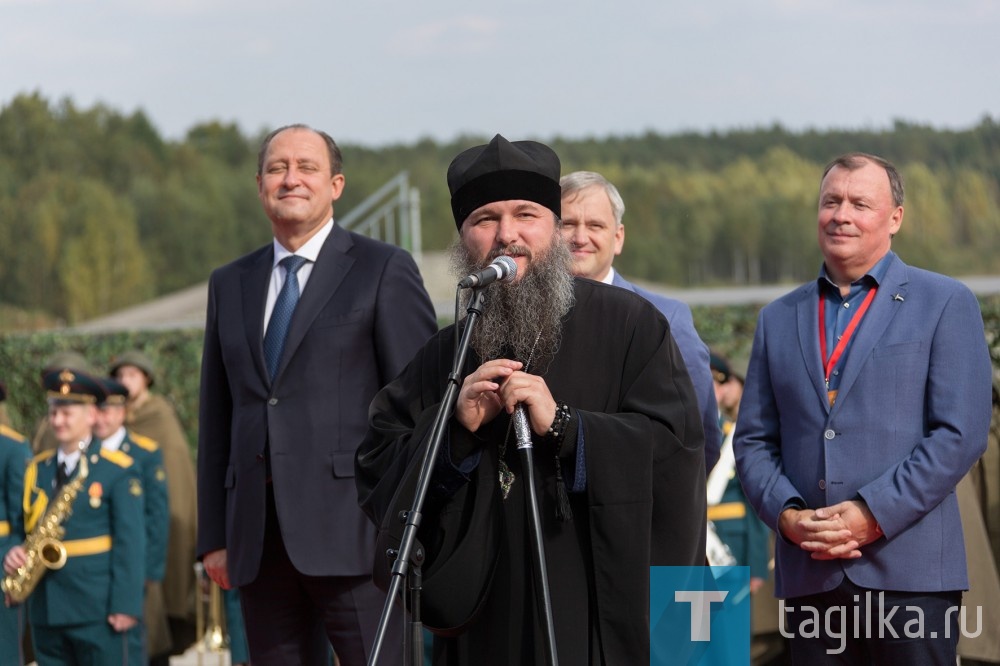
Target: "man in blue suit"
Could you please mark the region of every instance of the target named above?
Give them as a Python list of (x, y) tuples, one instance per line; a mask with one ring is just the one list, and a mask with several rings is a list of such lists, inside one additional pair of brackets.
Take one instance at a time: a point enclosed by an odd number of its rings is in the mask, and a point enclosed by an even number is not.
[(690, 308), (680, 301), (649, 292), (626, 281), (612, 266), (614, 257), (620, 254), (624, 245), (625, 228), (622, 221), (625, 210), (624, 202), (616, 187), (598, 172), (578, 171), (561, 177), (562, 233), (569, 244), (573, 259), (572, 271), (575, 276), (587, 278), (633, 291), (651, 303), (667, 318), (671, 333), (681, 354), (695, 389), (705, 435), (706, 473), (710, 472), (718, 460), (722, 441), (713, 383), (710, 370), (710, 356), (708, 348), (695, 329)]
[(966, 561), (955, 486), (985, 449), (989, 424), (991, 370), (978, 300), (956, 280), (905, 265), (889, 248), (903, 220), (903, 184), (897, 170), (882, 158), (855, 152), (835, 159), (825, 170), (821, 183), (818, 213), (818, 238), (824, 261), (819, 278), (766, 306), (759, 316), (736, 432), (735, 454), (743, 488), (758, 514), (776, 533), (776, 596), (784, 599), (793, 663), (954, 664), (962, 590), (967, 589)]

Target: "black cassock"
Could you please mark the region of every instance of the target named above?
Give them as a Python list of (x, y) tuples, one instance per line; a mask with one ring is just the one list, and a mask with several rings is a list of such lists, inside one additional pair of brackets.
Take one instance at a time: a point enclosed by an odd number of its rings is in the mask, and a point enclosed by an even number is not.
[[(573, 426), (561, 450), (561, 465), (573, 512), (572, 521), (556, 519), (555, 454), (537, 439), (533, 452), (559, 660), (563, 664), (647, 664), (649, 659), (649, 565), (704, 565), (706, 501), (702, 426), (695, 393), (664, 316), (640, 296), (619, 288), (576, 279), (576, 304), (564, 319), (562, 343), (555, 357), (535, 363), (555, 399), (573, 408)], [(478, 464), (463, 480), (441, 460), (428, 496), (419, 538), (429, 555), (423, 569), (423, 621), (435, 634), (435, 664), (517, 665), (544, 664), (544, 640), (532, 574), (524, 479), (509, 416), (502, 414), (473, 434), (452, 420), (446, 439), (449, 452), (481, 451)], [(357, 453), (356, 468), (360, 505), (380, 527), (383, 545), (402, 533), (395, 515), (411, 506), (416, 476), (453, 360), (455, 326), (442, 329), (416, 356), (402, 374), (375, 397), (370, 410), (370, 432)], [(516, 477), (507, 500), (502, 499), (497, 478), (499, 447), (507, 439), (505, 460)], [(387, 562), (376, 554), (376, 580), (387, 580)], [(481, 364), (471, 351), (464, 374)]]

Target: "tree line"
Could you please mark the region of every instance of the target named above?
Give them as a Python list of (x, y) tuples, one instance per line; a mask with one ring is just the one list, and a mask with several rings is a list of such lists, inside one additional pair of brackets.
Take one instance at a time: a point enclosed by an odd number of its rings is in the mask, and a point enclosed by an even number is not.
[[(563, 173), (579, 169), (600, 171), (619, 187), (626, 204), (626, 249), (616, 264), (627, 276), (683, 287), (804, 281), (815, 276), (820, 261), (815, 238), (816, 197), (822, 168), (834, 155), (855, 150), (877, 153), (898, 164), (908, 187), (904, 225), (893, 246), (911, 264), (955, 275), (996, 272), (995, 249), (1000, 246), (1000, 123), (987, 116), (969, 130), (947, 131), (900, 122), (886, 130), (789, 132), (780, 126), (718, 133), (589, 138), (533, 137), (551, 144), (563, 160)], [(236, 125), (210, 121), (192, 127), (181, 141), (166, 141), (141, 110), (127, 115), (99, 104), (84, 110), (67, 98), (54, 103), (37, 93), (17, 96), (0, 110), (0, 307), (0, 311), (40, 311), (71, 324), (206, 280), (210, 270), (268, 241), (270, 230), (256, 198), (254, 179), (260, 134), (246, 134)], [(342, 144), (347, 187), (336, 209), (341, 216), (402, 169), (421, 192), (424, 249), (444, 249), (454, 237), (445, 173), (448, 163), (462, 149), (489, 140), (489, 136), (462, 136), (446, 143), (429, 140), (378, 147)]]

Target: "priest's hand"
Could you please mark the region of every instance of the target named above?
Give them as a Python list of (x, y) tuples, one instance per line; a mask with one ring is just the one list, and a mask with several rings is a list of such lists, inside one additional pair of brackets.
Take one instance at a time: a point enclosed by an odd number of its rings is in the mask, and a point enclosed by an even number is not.
[(497, 359), (485, 363), (464, 379), (456, 404), (454, 413), (456, 420), (470, 432), (475, 432), (484, 424), (493, 420), (504, 406), (501, 396), (501, 386), (523, 365), (521, 362), (504, 359)]
[(557, 405), (544, 379), (537, 375), (516, 371), (511, 374), (500, 386), (500, 395), (505, 411), (509, 414), (513, 413), (518, 404), (523, 404), (526, 408), (532, 431), (537, 435), (543, 435), (553, 423), (556, 413)]

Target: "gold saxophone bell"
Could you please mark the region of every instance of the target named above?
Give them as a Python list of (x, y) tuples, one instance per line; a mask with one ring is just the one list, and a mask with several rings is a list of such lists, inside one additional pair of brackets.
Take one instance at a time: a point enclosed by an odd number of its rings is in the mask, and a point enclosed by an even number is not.
[(39, 539), (37, 546), (40, 556), (42, 565), (49, 570), (57, 570), (63, 568), (67, 560), (67, 551), (62, 542), (50, 537)]

